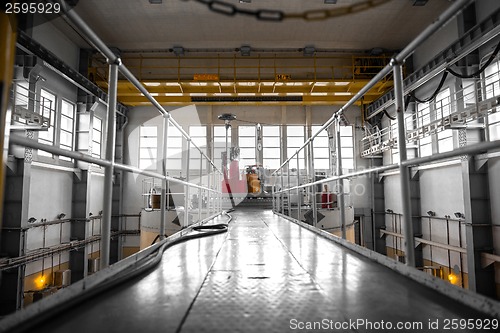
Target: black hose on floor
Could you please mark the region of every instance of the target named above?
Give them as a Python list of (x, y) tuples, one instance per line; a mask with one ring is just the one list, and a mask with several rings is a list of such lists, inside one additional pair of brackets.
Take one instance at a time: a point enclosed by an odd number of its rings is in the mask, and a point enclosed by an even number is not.
[[(232, 220), (232, 216), (225, 211), (222, 213), (228, 217), (228, 221), (225, 223), (210, 225), (202, 225), (191, 228), (192, 230), (200, 232), (183, 236), (172, 241), (164, 240), (165, 243), (159, 247), (156, 251), (145, 257), (139, 260), (134, 264), (99, 284), (86, 290), (81, 294), (67, 301), (62, 304), (58, 304), (50, 308), (44, 309), (43, 313), (39, 313), (28, 320), (23, 320), (14, 327), (9, 329), (18, 332), (25, 332), (67, 310), (99, 294), (137, 277), (149, 272), (160, 263), (163, 253), (169, 248), (175, 245), (191, 240), (224, 233), (228, 231), (228, 225)], [(0, 332), (2, 328), (0, 324)]]

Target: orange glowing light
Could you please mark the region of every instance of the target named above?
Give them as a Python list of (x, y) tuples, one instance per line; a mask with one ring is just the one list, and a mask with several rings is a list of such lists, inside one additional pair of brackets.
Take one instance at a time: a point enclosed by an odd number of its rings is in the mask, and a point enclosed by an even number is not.
[(454, 274), (449, 274), (448, 276), (448, 280), (451, 282), (449, 283), (456, 284), (457, 280), (458, 282), (458, 277)]
[(37, 288), (41, 289), (45, 287), (45, 283), (46, 281), (44, 276), (43, 275), (41, 276), (35, 280), (35, 285), (36, 283)]

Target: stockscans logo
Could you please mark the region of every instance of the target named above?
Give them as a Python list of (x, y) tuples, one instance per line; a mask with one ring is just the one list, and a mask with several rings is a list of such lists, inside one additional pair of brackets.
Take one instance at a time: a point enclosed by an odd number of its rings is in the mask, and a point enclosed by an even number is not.
[(15, 16), (17, 20), (10, 20), (11, 24), (15, 21), (20, 28), (32, 28), (46, 23), (58, 18), (65, 13), (75, 8), (80, 0), (11, 0), (4, 0), (2, 3), (2, 7), (3, 13), (7, 14), (10, 17)]

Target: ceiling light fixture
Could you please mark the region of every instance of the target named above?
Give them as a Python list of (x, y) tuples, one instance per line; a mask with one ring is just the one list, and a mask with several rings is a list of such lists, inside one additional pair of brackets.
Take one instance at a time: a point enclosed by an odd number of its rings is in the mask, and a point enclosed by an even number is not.
[(162, 4), (162, 0), (149, 0), (150, 4)]
[(239, 0), (239, 3), (251, 3), (251, 0)]
[(313, 56), (315, 54), (315, 50), (314, 46), (305, 46), (303, 50), (304, 57), (305, 56)]
[(172, 48), (172, 52), (177, 56), (185, 55), (184, 54), (184, 48), (181, 46), (175, 46)]
[(413, 5), (414, 6), (425, 6), (428, 1), (429, 0), (414, 0)]
[(251, 51), (251, 47), (248, 45), (244, 45), (240, 47), (240, 50), (241, 56), (250, 56)]
[(327, 4), (337, 4), (337, 0), (324, 0), (324, 3)]

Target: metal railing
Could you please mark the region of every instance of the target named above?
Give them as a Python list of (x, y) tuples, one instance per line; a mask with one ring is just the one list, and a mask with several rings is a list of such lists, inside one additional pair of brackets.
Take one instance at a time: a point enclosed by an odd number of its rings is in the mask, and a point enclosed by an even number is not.
[[(184, 227), (189, 224), (188, 212), (190, 205), (189, 193), (192, 188), (203, 191), (216, 202), (221, 200), (220, 182), (210, 182), (210, 176), (206, 184), (201, 180), (197, 183), (190, 182), (189, 177), (190, 164), (189, 151), (194, 148), (199, 151), (201, 158), (208, 162), (205, 170), (207, 175), (214, 173), (221, 174), (212, 160), (205, 154), (203, 150), (194, 143), (191, 138), (163, 107), (122, 63), (120, 58), (109, 48), (81, 18), (62, 1), (55, 1), (60, 4), (64, 18), (77, 28), (106, 59), (109, 66), (109, 92), (107, 118), (108, 129), (107, 134), (106, 158), (102, 159), (44, 144), (22, 137), (14, 135), (10, 136), (10, 143), (41, 150), (55, 154), (98, 165), (103, 166), (105, 171), (103, 203), (102, 230), (100, 249), (101, 253), (101, 268), (109, 267), (109, 262), (111, 235), (111, 221), (113, 182), (113, 173), (115, 169), (156, 178), (162, 180), (161, 195), (161, 207), (160, 238), (163, 239), (166, 217), (166, 187), (168, 182), (185, 185), (185, 206), (186, 212), (184, 220)], [(135, 86), (152, 104), (163, 116), (163, 146), (161, 159), (162, 163), (162, 173), (153, 172), (128, 165), (114, 162), (115, 157), (116, 117), (118, 72)], [(188, 143), (187, 152), (186, 181), (167, 176), (167, 169), (168, 129), (171, 125), (177, 128)], [(216, 215), (220, 214), (222, 205), (215, 205), (213, 209)]]
[[(425, 103), (418, 103), (414, 111), (405, 118), (406, 140), (409, 143), (433, 134), (458, 126), (463, 126), (468, 122), (487, 117), (491, 114), (496, 112), (496, 108), (500, 94), (500, 75), (495, 73), (483, 78), (465, 81), (462, 88), (447, 96)], [(380, 129), (375, 127), (367, 131), (361, 142), (361, 157), (367, 157), (376, 155), (393, 148), (397, 148), (397, 123), (391, 121), (387, 126)]]
[[(372, 174), (394, 169), (399, 169), (400, 176), (403, 213), (406, 262), (407, 266), (415, 266), (414, 241), (411, 211), (409, 167), (451, 157), (477, 153), (486, 150), (500, 147), (500, 141), (486, 142), (459, 148), (449, 152), (407, 160), (406, 151), (406, 137), (404, 113), (404, 96), (402, 72), (402, 64), (415, 50), (422, 43), (438, 30), (445, 25), (472, 1), (462, 0), (454, 3), (399, 53), (395, 55), (390, 64), (386, 66), (345, 105), (332, 115), (330, 119), (314, 134), (290, 157), (272, 174), (280, 175), (282, 187), (278, 190), (273, 190), (274, 208), (276, 212), (284, 214), (284, 199), (290, 196), (291, 192), (306, 187), (312, 195), (312, 224), (316, 227), (317, 219), (317, 211), (315, 185), (330, 182), (338, 182), (338, 202), (341, 213), (340, 217), (342, 228), (342, 238), (346, 239), (346, 229), (344, 197), (341, 180), (365, 174)], [(382, 79), (391, 72), (393, 73), (395, 90), (398, 129), (397, 141), (400, 158), (399, 163), (360, 171), (356, 171), (343, 175), (341, 150), (337, 143), (337, 169), (335, 175), (319, 181), (312, 180), (308, 183), (284, 188), (283, 175), (289, 171), (290, 161), (298, 156), (299, 152), (307, 147), (308, 175), (314, 175), (314, 159), (312, 145), (314, 139), (322, 131), (332, 125), (336, 126), (337, 142), (340, 142), (339, 137), (340, 115), (358, 100)], [(276, 211), (276, 207), (281, 208), (281, 212)]]

